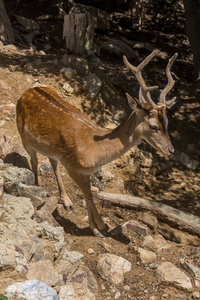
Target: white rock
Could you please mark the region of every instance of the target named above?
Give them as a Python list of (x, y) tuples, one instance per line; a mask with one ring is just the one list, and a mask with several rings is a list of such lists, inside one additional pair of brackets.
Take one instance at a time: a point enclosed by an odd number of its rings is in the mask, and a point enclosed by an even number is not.
[(73, 87), (72, 88), (70, 84), (66, 83), (63, 85), (63, 89), (67, 92), (71, 94), (74, 92), (74, 88)]
[(111, 254), (103, 254), (99, 256), (97, 267), (98, 272), (101, 276), (103, 278), (106, 280), (115, 284), (118, 284), (124, 280), (124, 274), (129, 271), (131, 270), (131, 263), (129, 262), (125, 259), (121, 257)]
[(29, 280), (22, 282), (18, 282), (8, 286), (4, 291), (4, 295), (6, 295), (9, 299), (10, 300), (22, 300), (20, 299), (36, 300), (40, 299), (45, 300), (58, 300), (58, 297), (56, 291), (52, 288), (45, 284), (37, 280)]
[(160, 282), (165, 284), (170, 285), (182, 290), (191, 291), (192, 287), (192, 285), (189, 277), (183, 272), (176, 267), (170, 262), (163, 262), (157, 269), (156, 271)]

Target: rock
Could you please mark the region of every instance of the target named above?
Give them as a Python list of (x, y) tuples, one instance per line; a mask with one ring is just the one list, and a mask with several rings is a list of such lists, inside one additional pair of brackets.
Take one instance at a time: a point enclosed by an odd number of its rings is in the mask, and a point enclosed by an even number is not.
[(0, 79), (0, 89), (10, 89), (9, 85), (4, 81), (5, 80)]
[(76, 76), (76, 70), (71, 69), (73, 68), (67, 67), (69, 68), (63, 67), (60, 72), (62, 74), (68, 79), (71, 79), (75, 74)]
[(157, 226), (158, 222), (157, 218), (149, 213), (145, 213), (147, 212), (143, 213), (144, 214), (140, 215), (139, 220), (143, 222), (152, 229), (155, 229)]
[(114, 228), (114, 229), (109, 232), (112, 235), (117, 236), (115, 235), (126, 234), (135, 234), (135, 233), (139, 235), (147, 235), (148, 233), (148, 228), (147, 226), (140, 223), (137, 221), (131, 220), (127, 222)]
[(188, 262), (183, 259), (182, 258), (180, 262), (181, 264), (181, 265), (190, 275), (194, 280), (195, 286), (198, 288), (200, 288), (200, 269), (194, 265)]
[(139, 50), (140, 52), (143, 51), (144, 53), (151, 52), (153, 51), (153, 47), (150, 43), (146, 42), (148, 43), (140, 42), (138, 42), (134, 44), (133, 47), (134, 50)]
[(36, 300), (40, 299), (45, 300), (58, 300), (58, 297), (56, 291), (52, 288), (45, 284), (37, 280), (27, 280), (27, 281), (15, 283), (9, 286), (4, 290), (4, 294), (11, 300), (21, 300), (23, 299)]
[(137, 57), (136, 52), (126, 43), (122, 41), (118, 40), (108, 40), (110, 41), (103, 42), (100, 47), (101, 51), (102, 52), (108, 56), (112, 56), (118, 57), (122, 59), (123, 55), (127, 56), (128, 59), (135, 60)]
[(161, 235), (158, 234), (153, 237), (150, 235), (146, 236), (143, 241), (142, 246), (144, 248), (148, 250), (155, 251), (155, 252), (158, 251), (158, 252), (164, 249), (169, 249), (171, 246)]
[(54, 260), (58, 257), (65, 244), (66, 234), (65, 236), (64, 228), (62, 227), (55, 227), (47, 222), (45, 221), (41, 223), (37, 225), (37, 226), (35, 229), (37, 233), (38, 236), (46, 240), (52, 244), (53, 246), (54, 247), (50, 250), (53, 251), (51, 254), (52, 255)]
[(74, 92), (74, 88), (73, 87), (72, 88), (70, 84), (66, 83), (63, 85), (63, 88), (67, 93), (72, 94)]
[(141, 164), (143, 167), (150, 168), (152, 166), (153, 162), (152, 154), (149, 152), (150, 153), (146, 152), (145, 156), (141, 151), (140, 156), (142, 160), (141, 159)]
[(3, 121), (2, 119), (0, 122), (0, 127), (3, 127), (5, 123), (4, 119)]
[(4, 211), (4, 222), (6, 222), (10, 224), (26, 220), (28, 220), (32, 217), (34, 213), (34, 209), (32, 204), (29, 198), (21, 197), (16, 197), (8, 194), (4, 194), (3, 197), (3, 203), (1, 206), (1, 207)]
[(1, 175), (0, 178), (0, 200), (1, 198), (1, 197), (3, 193), (4, 179)]
[(95, 252), (92, 248), (88, 248), (87, 252), (89, 253), (87, 254), (94, 254)]
[(78, 74), (76, 75), (85, 76), (88, 74), (89, 70), (88, 61), (86, 59), (78, 57), (65, 54), (61, 60), (64, 65), (64, 66), (69, 67), (74, 70)]
[(76, 251), (65, 251), (63, 255), (57, 260), (55, 267), (58, 272), (63, 275), (63, 279), (65, 283), (78, 268), (80, 265), (82, 261), (83, 255), (80, 253)]
[(5, 183), (4, 184), (4, 188), (5, 192), (14, 195), (18, 196), (19, 195), (24, 195), (25, 192), (34, 195), (43, 199), (46, 198), (46, 193), (43, 187), (34, 185), (35, 181), (35, 178), (33, 172), (27, 169), (23, 168), (18, 168), (18, 167), (6, 164), (0, 171), (0, 175), (2, 176), (3, 174)]
[(44, 261), (40, 261), (32, 263), (29, 267), (28, 273), (27, 275), (27, 279), (31, 280), (35, 279), (40, 281), (50, 286), (55, 286), (56, 284), (59, 280), (59, 274), (54, 267), (51, 261), (47, 260), (42, 260)]
[(8, 104), (0, 105), (0, 109), (3, 113), (5, 115), (8, 117), (13, 117), (15, 115), (16, 111), (16, 105), (12, 103)]
[(133, 220), (131, 220), (127, 222), (122, 225), (122, 232), (126, 233), (127, 231), (131, 230), (135, 232), (139, 235), (147, 235), (148, 233), (148, 227), (142, 224), (137, 221)]
[(89, 92), (90, 97), (93, 99), (97, 96), (100, 90), (102, 85), (102, 81), (101, 80), (98, 76), (94, 74), (91, 74), (86, 77), (86, 79), (88, 84)]
[(36, 211), (35, 216), (38, 219), (36, 220), (42, 222), (46, 220), (50, 220), (52, 216), (52, 214), (55, 210), (57, 206), (58, 202), (57, 198), (55, 197), (48, 197), (46, 200), (46, 201), (42, 207)]
[(163, 262), (157, 269), (156, 271), (160, 282), (164, 284), (170, 285), (175, 287), (176, 288), (187, 291), (191, 291), (192, 289), (192, 285), (190, 279), (185, 273), (181, 271), (170, 262)]
[(79, 269), (80, 269), (80, 270), (85, 272), (87, 276), (87, 284), (88, 288), (92, 293), (96, 294), (98, 291), (98, 284), (96, 279), (94, 275), (89, 268), (82, 263)]
[(199, 166), (199, 162), (196, 160), (194, 160), (190, 159), (188, 155), (183, 152), (177, 151), (173, 154), (173, 155), (172, 159), (180, 162), (185, 166), (190, 169), (195, 170)]
[(16, 15), (15, 16), (15, 17), (18, 23), (23, 26), (30, 31), (37, 30), (39, 30), (40, 29), (38, 23), (31, 19), (26, 18), (22, 16)]
[(34, 174), (30, 170), (22, 168), (15, 167), (11, 165), (4, 165), (4, 169), (2, 169), (0, 170), (0, 174), (3, 174), (5, 179), (5, 187), (8, 193), (9, 192), (15, 192), (15, 190), (18, 190), (17, 184), (18, 186), (20, 182), (21, 183), (27, 185), (34, 185), (35, 181)]
[(12, 150), (11, 137), (3, 134), (0, 134), (0, 157), (1, 159), (5, 159), (6, 156), (12, 152)]
[(131, 263), (124, 259), (124, 258), (111, 254), (103, 254), (99, 256), (97, 264), (97, 270), (101, 277), (109, 282), (116, 284), (118, 284), (124, 280), (124, 274), (129, 271), (131, 270)]
[(195, 292), (192, 294), (192, 298), (195, 299), (200, 299), (200, 292)]
[(138, 254), (140, 259), (143, 264), (145, 264), (152, 263), (156, 261), (157, 257), (155, 253), (155, 252), (143, 249), (143, 248), (138, 247), (134, 247), (134, 252)]
[[(18, 280), (20, 277), (23, 278), (24, 276), (28, 270), (27, 261), (22, 250), (17, 246), (10, 240), (8, 242), (3, 240), (1, 240), (0, 259), (0, 264), (1, 272), (3, 273), (4, 272), (8, 274), (6, 275), (12, 278), (13, 274), (14, 276), (15, 279), (16, 275), (16, 274), (14, 275), (14, 271), (16, 271), (16, 273), (18, 273)], [(23, 276), (20, 276), (20, 274), (23, 275)]]

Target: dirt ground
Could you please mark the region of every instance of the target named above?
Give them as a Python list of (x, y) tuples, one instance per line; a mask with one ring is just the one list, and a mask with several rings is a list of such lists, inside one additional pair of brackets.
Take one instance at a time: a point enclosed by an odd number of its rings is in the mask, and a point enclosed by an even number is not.
[[(149, 299), (152, 295), (157, 299), (192, 299), (191, 294), (171, 287), (159, 284), (154, 270), (142, 264), (133, 252), (133, 245), (140, 245), (142, 236), (135, 234), (128, 236), (109, 236), (102, 239), (94, 237), (88, 227), (86, 208), (82, 194), (69, 177), (62, 166), (61, 171), (66, 190), (74, 204), (74, 211), (65, 211), (61, 203), (54, 213), (54, 217), (63, 227), (73, 242), (71, 249), (83, 253), (85, 263), (95, 275), (99, 285), (98, 300), (115, 299), (116, 291), (121, 293), (120, 299)], [(180, 6), (178, 16), (173, 15), (171, 20), (156, 16), (155, 23), (151, 24), (150, 6), (146, 12), (142, 30), (138, 32), (137, 21), (134, 28), (130, 30), (131, 22), (130, 15), (117, 12), (112, 14), (111, 30), (107, 32), (97, 32), (96, 37), (97, 44), (108, 38), (126, 39), (137, 42), (148, 42), (152, 47), (160, 50), (166, 54), (166, 59), (155, 60), (148, 68), (148, 83), (152, 85), (158, 80), (162, 87), (167, 83), (164, 72), (168, 58), (178, 51), (179, 56), (173, 66), (176, 82), (173, 93), (178, 98), (177, 105), (168, 111), (169, 125), (169, 131), (175, 150), (186, 153), (191, 159), (199, 161), (200, 157), (200, 98), (200, 87), (192, 85), (192, 56), (190, 47), (184, 31), (184, 16)], [(130, 159), (130, 153), (121, 158), (117, 164), (111, 165), (113, 177), (106, 182), (104, 191), (122, 193), (138, 196), (150, 200), (158, 201), (198, 216), (200, 215), (200, 166), (195, 171), (174, 160), (166, 160), (158, 155), (150, 146), (143, 144), (139, 147), (147, 157), (152, 152), (153, 165), (149, 168), (138, 164), (136, 159), (137, 171), (133, 174)], [(66, 94), (62, 87), (65, 80), (60, 73), (61, 65), (60, 60), (66, 52), (62, 38), (62, 19), (56, 17), (52, 20), (39, 22), (44, 33), (41, 38), (36, 40), (36, 50), (42, 50), (45, 42), (51, 43), (51, 47), (45, 55), (37, 54), (31, 54), (26, 45), (20, 45), (21, 51), (11, 47), (0, 54), (0, 79), (7, 83), (8, 88), (0, 90), (0, 105), (10, 102), (15, 104), (24, 91), (33, 85), (37, 81), (53, 87), (61, 96), (94, 119), (98, 113), (88, 108), (88, 95), (84, 93), (70, 96)], [(126, 274), (124, 282), (116, 286), (108, 283), (99, 276), (96, 269), (97, 256), (110, 250), (112, 253), (126, 258), (132, 265), (131, 272)], [(133, 75), (124, 67), (121, 59), (101, 56), (100, 59), (108, 77), (122, 95), (127, 91), (131, 94), (136, 82)], [(198, 247), (170, 241), (172, 249), (163, 251), (159, 261), (165, 259), (180, 267), (180, 258), (184, 258), (200, 268), (200, 251)], [(112, 206), (96, 200), (97, 207), (104, 220), (112, 225), (116, 226), (130, 220), (137, 220), (142, 212)], [(13, 0), (7, 2), (10, 16), (15, 13), (34, 19), (41, 15), (50, 14), (57, 16), (57, 1), (52, 1), (55, 5), (53, 10), (48, 9), (44, 1), (36, 1), (37, 10), (32, 2), (33, 7), (27, 8), (24, 0), (15, 5)], [(1, 128), (2, 133), (12, 137), (12, 141), (16, 146), (21, 145), (15, 122), (15, 117), (3, 115), (0, 111), (0, 120), (5, 120), (5, 124)], [(40, 172), (39, 182), (46, 190), (49, 195), (58, 195), (57, 187), (52, 170), (48, 172)], [(113, 115), (119, 111), (123, 111), (126, 115), (130, 112), (126, 102), (119, 107), (105, 103), (107, 115)], [(137, 62), (141, 61), (148, 53), (139, 49)], [(47, 162), (46, 158), (39, 156), (40, 165)], [(88, 248), (93, 248), (94, 254), (88, 254)], [(108, 118), (102, 126), (109, 126)], [(74, 81), (70, 83), (75, 87), (78, 82)], [(27, 68), (27, 63), (31, 63), (33, 67)], [(42, 64), (37, 64), (38, 59), (42, 60)], [(175, 24), (175, 17), (179, 20)], [(130, 290), (124, 287), (129, 286)], [(45, 35), (47, 40), (43, 40)]]

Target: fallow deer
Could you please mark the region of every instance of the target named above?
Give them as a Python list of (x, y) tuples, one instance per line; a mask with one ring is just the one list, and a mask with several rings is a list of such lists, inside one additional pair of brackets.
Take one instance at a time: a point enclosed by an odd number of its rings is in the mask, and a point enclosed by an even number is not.
[(58, 165), (59, 161), (63, 164), (71, 177), (82, 191), (86, 200), (90, 227), (96, 236), (104, 236), (101, 232), (105, 232), (106, 227), (94, 204), (92, 193), (90, 187), (90, 175), (103, 165), (112, 161), (121, 156), (132, 147), (139, 144), (144, 140), (156, 149), (166, 156), (170, 156), (174, 150), (169, 137), (167, 129), (168, 123), (166, 115), (166, 108), (168, 104), (174, 102), (175, 98), (169, 101), (165, 99), (167, 93), (172, 89), (174, 82), (170, 70), (173, 63), (177, 56), (177, 53), (170, 59), (166, 68), (166, 73), (168, 80), (167, 84), (160, 94), (159, 100), (157, 104), (151, 99), (150, 92), (158, 88), (157, 86), (148, 87), (145, 82), (142, 76), (141, 71), (159, 51), (155, 50), (136, 67), (130, 64), (125, 56), (123, 57), (125, 65), (135, 74), (137, 80), (140, 85), (139, 100), (133, 98), (127, 93), (127, 98), (132, 111), (130, 115), (123, 123), (113, 130), (106, 130), (98, 127), (86, 116), (82, 114), (75, 108), (62, 99), (55, 91), (48, 87), (39, 87), (31, 88), (24, 93), (17, 103), (17, 125), (24, 147), (30, 156), (31, 160), (32, 170), (35, 175), (35, 183), (38, 184), (37, 166), (38, 162), (36, 154), (37, 152), (49, 158), (57, 180), (60, 196), (63, 201), (66, 208), (72, 208), (72, 203), (65, 192)]

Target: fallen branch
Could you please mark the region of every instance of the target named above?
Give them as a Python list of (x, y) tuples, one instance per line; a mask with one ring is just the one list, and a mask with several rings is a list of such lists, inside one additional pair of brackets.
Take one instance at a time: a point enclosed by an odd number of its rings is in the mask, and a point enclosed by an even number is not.
[(181, 229), (189, 232), (198, 236), (200, 236), (200, 218), (191, 214), (181, 211), (177, 209), (161, 203), (148, 200), (133, 196), (122, 194), (118, 194), (102, 192), (98, 192), (95, 196), (99, 199), (104, 201), (108, 201), (114, 205), (132, 209), (147, 210), (153, 213), (159, 219), (169, 224), (172, 224)]

